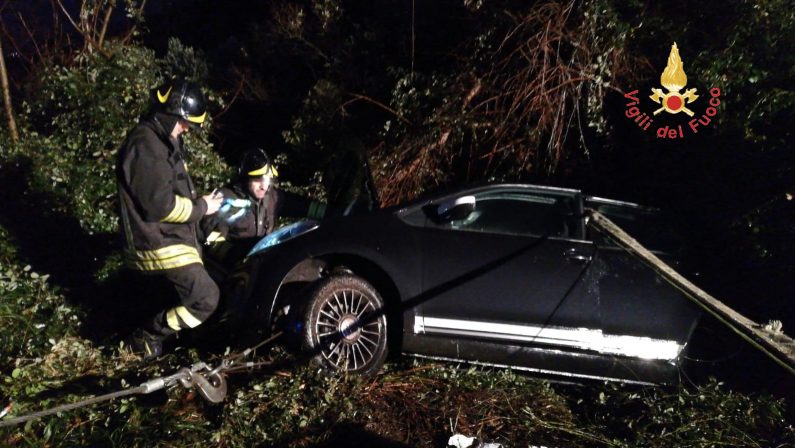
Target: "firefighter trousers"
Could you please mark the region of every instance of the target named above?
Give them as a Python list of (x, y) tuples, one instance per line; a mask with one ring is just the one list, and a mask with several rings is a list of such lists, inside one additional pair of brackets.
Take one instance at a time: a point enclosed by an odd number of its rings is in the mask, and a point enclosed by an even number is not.
[[(197, 263), (177, 268), (165, 270), (154, 275), (154, 281), (167, 291), (160, 292), (171, 292), (172, 298), (170, 306), (158, 312), (144, 323), (143, 329), (156, 335), (167, 336), (175, 333), (183, 329), (196, 327), (206, 320), (216, 309), (219, 299), (219, 289), (206, 270), (203, 265)], [(177, 304), (173, 299), (173, 292), (176, 292)]]

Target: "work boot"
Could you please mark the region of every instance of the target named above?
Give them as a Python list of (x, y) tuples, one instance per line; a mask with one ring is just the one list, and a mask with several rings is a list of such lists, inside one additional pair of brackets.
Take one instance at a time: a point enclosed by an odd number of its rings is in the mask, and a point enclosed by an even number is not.
[(150, 361), (162, 355), (163, 351), (163, 338), (164, 337), (152, 334), (142, 329), (138, 329), (131, 334), (125, 341), (125, 343), (131, 350), (135, 354), (142, 357), (144, 361)]

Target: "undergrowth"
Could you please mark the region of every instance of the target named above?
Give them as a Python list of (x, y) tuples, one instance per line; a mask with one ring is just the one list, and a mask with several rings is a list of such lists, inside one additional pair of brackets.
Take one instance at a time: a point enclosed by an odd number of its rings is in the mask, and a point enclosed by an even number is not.
[[(451, 434), (459, 433), (512, 446), (536, 445), (580, 447), (603, 446), (792, 446), (795, 442), (795, 430), (785, 417), (785, 401), (767, 395), (736, 393), (715, 379), (697, 387), (655, 388), (596, 383), (576, 386), (556, 384), (509, 371), (405, 359), (390, 362), (374, 379), (332, 377), (299, 362), (278, 346), (269, 355), (282, 366), (230, 376), (227, 400), (219, 406), (206, 403), (194, 392), (178, 386), (148, 395), (125, 398), (0, 430), (1, 446), (215, 446), (336, 446), (345, 442), (361, 446), (444, 446)], [(38, 273), (18, 262), (7, 233), (2, 228), (0, 250), (0, 318), (3, 330), (0, 334), (0, 407), (12, 403), (10, 418), (136, 385), (151, 378), (166, 375), (200, 360), (217, 363), (219, 355), (200, 354), (199, 348), (180, 349), (146, 366), (115, 343), (96, 345), (78, 335), (85, 315), (67, 303), (64, 292), (49, 284), (47, 273)]]

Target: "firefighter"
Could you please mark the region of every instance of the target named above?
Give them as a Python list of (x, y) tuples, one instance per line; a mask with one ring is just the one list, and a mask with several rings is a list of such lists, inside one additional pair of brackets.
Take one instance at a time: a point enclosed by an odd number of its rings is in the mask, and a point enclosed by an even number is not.
[(326, 204), (304, 198), (300, 196), (277, 188), (278, 170), (269, 155), (261, 147), (245, 152), (238, 169), (238, 180), (220, 191), (225, 199), (218, 215), (204, 217), (202, 224), (208, 243), (215, 243), (228, 239), (235, 239), (261, 237), (273, 231), (280, 216), (301, 217), (320, 220), (326, 213)]
[(205, 96), (196, 84), (182, 80), (174, 80), (153, 91), (153, 106), (128, 135), (119, 152), (116, 170), (120, 200), (121, 229), (125, 239), (124, 262), (140, 282), (166, 284), (179, 300), (179, 304), (161, 310), (146, 320), (127, 340), (131, 349), (147, 360), (161, 355), (163, 339), (181, 330), (198, 326), (212, 314), (218, 304), (219, 290), (203, 266), (198, 239), (199, 222), (202, 217), (214, 214), (221, 205), (222, 197), (216, 193), (198, 197), (186, 166), (182, 135), (192, 129), (199, 129), (207, 116)]

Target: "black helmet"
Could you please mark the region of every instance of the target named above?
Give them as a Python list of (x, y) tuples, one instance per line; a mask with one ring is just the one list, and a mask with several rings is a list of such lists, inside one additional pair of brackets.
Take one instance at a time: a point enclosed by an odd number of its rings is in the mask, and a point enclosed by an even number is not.
[(206, 98), (197, 84), (179, 79), (168, 83), (156, 89), (153, 96), (156, 110), (163, 113), (179, 117), (185, 120), (194, 126), (201, 126), (206, 118)]
[(266, 152), (260, 148), (256, 148), (245, 153), (242, 157), (238, 172), (241, 179), (253, 178), (267, 176), (275, 178), (278, 177), (278, 172), (272, 160)]

